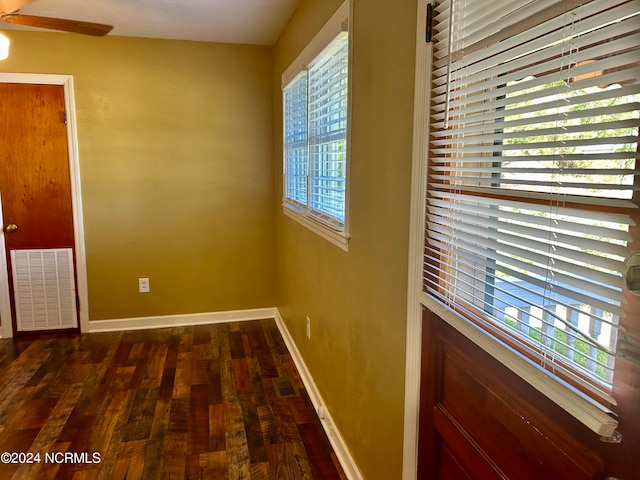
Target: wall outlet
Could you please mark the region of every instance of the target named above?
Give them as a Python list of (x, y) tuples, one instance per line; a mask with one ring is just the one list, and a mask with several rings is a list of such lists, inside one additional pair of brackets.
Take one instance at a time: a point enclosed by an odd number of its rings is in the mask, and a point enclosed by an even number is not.
[(309, 317), (306, 317), (306, 335), (309, 340), (310, 338), (311, 321)]
[(139, 283), (139, 293), (146, 293), (150, 292), (149, 278), (144, 277), (146, 278), (140, 278), (138, 279)]

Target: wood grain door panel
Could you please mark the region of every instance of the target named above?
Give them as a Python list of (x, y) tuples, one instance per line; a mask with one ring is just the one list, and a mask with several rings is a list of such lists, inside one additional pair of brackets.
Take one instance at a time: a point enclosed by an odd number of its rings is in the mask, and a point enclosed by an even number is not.
[(426, 400), (421, 407), (419, 478), (432, 478), (515, 479), (519, 480), (560, 479), (584, 480), (598, 478), (604, 470), (604, 461), (597, 451), (600, 447), (598, 438), (588, 429), (570, 418), (542, 395), (435, 315), (425, 310), (423, 333), (423, 350), (431, 359), (423, 363), (421, 387)]

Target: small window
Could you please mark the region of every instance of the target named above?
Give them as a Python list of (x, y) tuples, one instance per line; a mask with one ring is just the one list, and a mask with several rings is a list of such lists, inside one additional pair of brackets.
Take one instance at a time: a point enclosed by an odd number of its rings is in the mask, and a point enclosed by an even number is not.
[(346, 250), (348, 238), (347, 229), (347, 185), (348, 167), (347, 163), (348, 115), (348, 69), (349, 47), (347, 27), (348, 6), (346, 2), (283, 75), (283, 207), (286, 214)]

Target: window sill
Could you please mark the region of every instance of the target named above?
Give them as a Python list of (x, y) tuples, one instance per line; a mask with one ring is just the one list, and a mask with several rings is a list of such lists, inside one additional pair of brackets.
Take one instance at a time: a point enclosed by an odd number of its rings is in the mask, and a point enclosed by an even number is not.
[(283, 213), (287, 216), (341, 249), (346, 252), (348, 252), (349, 235), (344, 232), (339, 232), (316, 220), (305, 215), (299, 213), (292, 208), (286, 205), (283, 205)]
[(441, 318), (532, 386), (592, 431), (604, 438), (616, 438), (618, 423), (611, 415), (611, 411), (573, 388), (548, 374), (545, 370), (538, 367), (529, 360), (504, 344), (491, 338), (475, 326), (423, 293), (420, 297), (420, 303)]

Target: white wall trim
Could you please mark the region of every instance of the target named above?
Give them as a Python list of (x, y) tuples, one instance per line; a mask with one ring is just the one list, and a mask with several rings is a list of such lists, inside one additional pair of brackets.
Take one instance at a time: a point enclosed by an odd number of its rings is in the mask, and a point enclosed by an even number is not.
[(296, 212), (286, 205), (283, 205), (283, 213), (290, 218), (296, 221), (300, 224), (346, 252), (348, 251), (349, 235), (345, 233), (334, 230), (311, 217)]
[[(5, 239), (4, 235), (0, 235), (0, 316), (1, 326), (0, 331), (2, 335), (2, 338), (11, 338), (13, 334), (11, 318), (10, 298), (8, 278)], [(4, 222), (2, 212), (1, 191), (0, 193), (0, 225), (4, 226)]]
[[(70, 173), (72, 205), (74, 225), (76, 274), (77, 278), (77, 292), (80, 302), (80, 329), (82, 333), (88, 331), (89, 320), (86, 257), (82, 208), (82, 199), (80, 185), (80, 172), (73, 81), (73, 77), (69, 75), (0, 73), (0, 83), (19, 83), (57, 85), (63, 86), (67, 116), (67, 138)], [(0, 241), (0, 297), (0, 315), (3, 319), (1, 328), (2, 338), (11, 338), (13, 334), (9, 298), (9, 281), (6, 267), (4, 237)]]
[(364, 480), (359, 470), (331, 416), (325, 405), (324, 401), (300, 353), (283, 320), (278, 310), (275, 308), (275, 321), (306, 389), (312, 403), (319, 417), (323, 427), (348, 480)]
[(175, 315), (141, 317), (107, 320), (98, 320), (89, 322), (89, 332), (92, 333), (122, 331), (139, 330), (143, 329), (164, 328), (199, 325), (256, 320), (268, 318), (276, 318), (277, 309), (273, 308), (261, 308), (255, 309), (215, 312)]
[(415, 82), (411, 198), (408, 279), (406, 355), (404, 437), (403, 452), (403, 480), (412, 480), (417, 479), (420, 390), (422, 336), (422, 307), (420, 303), (420, 296), (422, 289), (422, 258), (424, 250), (424, 225), (426, 198), (426, 181), (427, 177), (425, 160), (427, 151), (428, 103), (430, 99), (429, 79), (431, 64), (431, 44), (425, 43), (426, 13), (427, 0), (419, 0), (417, 14)]

